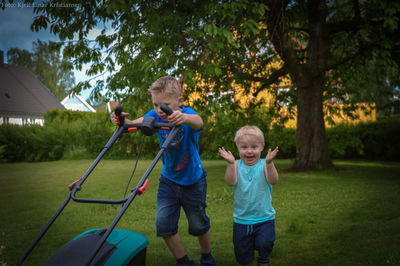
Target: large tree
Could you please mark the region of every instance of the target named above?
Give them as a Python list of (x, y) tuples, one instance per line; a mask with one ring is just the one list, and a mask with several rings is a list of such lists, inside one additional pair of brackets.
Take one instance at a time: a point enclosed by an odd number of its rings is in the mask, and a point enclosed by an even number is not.
[(23, 50), (16, 48), (9, 49), (7, 53), (8, 62), (15, 65), (27, 67), (59, 100), (62, 100), (75, 85), (75, 78), (72, 71), (73, 67), (67, 60), (62, 58), (60, 50), (60, 45), (52, 42), (46, 43), (39, 40), (33, 43), (33, 51)]
[[(326, 97), (341, 97), (344, 101), (357, 91), (343, 87), (356, 77), (364, 81), (362, 70), (366, 62), (377, 62), (386, 67), (386, 81), (398, 71), (398, 61), (392, 60), (399, 50), (398, 24), (400, 7), (398, 1), (358, 0), (320, 0), (300, 1), (278, 0), (254, 1), (243, 0), (227, 1), (151, 1), (147, 0), (117, 1), (81, 1), (77, 4), (55, 9), (50, 3), (36, 8), (38, 16), (32, 25), (32, 29), (37, 30), (47, 27), (65, 43), (64, 56), (71, 58), (78, 68), (85, 63), (91, 63), (89, 74), (98, 75), (108, 71), (111, 75), (106, 79), (98, 82), (93, 94), (95, 97), (103, 87), (111, 94), (128, 93), (133, 94), (138, 103), (142, 103), (146, 87), (156, 78), (167, 73), (178, 77), (183, 75), (185, 84), (191, 91), (208, 90), (216, 95), (231, 88), (233, 83), (238, 84), (255, 95), (266, 89), (276, 94), (276, 86), (282, 77), (289, 75), (293, 85), (291, 89), (292, 103), (297, 106), (297, 152), (294, 168), (301, 170), (313, 170), (332, 166), (325, 132), (323, 106)], [(95, 39), (89, 39), (91, 30), (101, 27), (102, 31)], [(283, 60), (279, 67), (271, 67), (271, 63)], [(77, 89), (87, 87), (89, 83), (80, 83)], [(199, 77), (204, 81), (200, 86), (195, 82)], [(336, 87), (329, 87), (333, 78)], [(344, 75), (351, 70), (354, 75)]]

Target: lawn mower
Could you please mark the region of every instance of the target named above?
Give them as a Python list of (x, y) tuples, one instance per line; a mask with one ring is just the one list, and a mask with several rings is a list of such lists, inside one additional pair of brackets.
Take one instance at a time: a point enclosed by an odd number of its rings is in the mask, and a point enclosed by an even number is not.
[[(92, 164), (81, 178), (69, 185), (70, 192), (59, 208), (19, 260), (17, 265), (21, 265), (24, 261), (67, 205), (71, 199), (77, 202), (84, 203), (117, 204), (122, 204), (122, 208), (110, 226), (106, 229), (93, 229), (82, 233), (67, 243), (54, 254), (50, 258), (45, 265), (69, 265), (73, 266), (82, 265), (145, 265), (146, 250), (148, 243), (147, 238), (139, 233), (115, 228), (117, 224), (128, 208), (136, 196), (144, 193), (147, 187), (149, 175), (166, 149), (177, 135), (181, 127), (172, 125), (167, 123), (158, 123), (154, 117), (145, 117), (142, 123), (138, 124), (126, 124), (124, 116), (122, 114), (122, 106), (118, 105), (115, 109), (115, 114), (119, 126), (110, 138), (105, 146)], [(120, 200), (95, 199), (87, 198), (80, 198), (75, 194), (81, 190), (83, 184), (105, 154), (117, 140), (121, 138), (124, 133), (140, 130), (144, 135), (149, 136), (153, 134), (160, 129), (170, 130), (170, 131), (159, 151), (138, 183), (131, 191), (129, 195)], [(172, 114), (172, 110), (165, 104), (161, 104), (160, 109), (168, 115)], [(141, 156), (139, 152), (137, 159)]]

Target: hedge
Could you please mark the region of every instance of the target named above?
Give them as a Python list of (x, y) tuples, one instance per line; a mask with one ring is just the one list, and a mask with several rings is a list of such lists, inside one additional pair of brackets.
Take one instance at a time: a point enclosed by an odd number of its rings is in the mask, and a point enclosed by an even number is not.
[(332, 158), (349, 159), (358, 159), (389, 160), (400, 161), (400, 121), (397, 119), (386, 119), (381, 121), (366, 123), (362, 123), (355, 125), (340, 125), (327, 130), (328, 143)]
[[(27, 126), (5, 125), (0, 126), (0, 162), (37, 161), (43, 161), (65, 159), (94, 159), (102, 149), (116, 128), (110, 121), (108, 113), (89, 113), (74, 111), (62, 111), (54, 110), (45, 114), (45, 126), (31, 125)], [(362, 159), (385, 160), (400, 160), (400, 119), (387, 119), (381, 121), (351, 125), (340, 125), (327, 129), (328, 144), (332, 159)], [(265, 133), (266, 146), (273, 148), (279, 145), (280, 151), (278, 158), (295, 158), (296, 148), (296, 129), (276, 128), (270, 129), (269, 121), (261, 114), (254, 120), (231, 112), (207, 117), (203, 115), (205, 124), (199, 143), (202, 159), (219, 159), (218, 147), (224, 146), (238, 156), (234, 141), (234, 135), (237, 129), (246, 124), (257, 124)], [(115, 143), (111, 150), (106, 154), (106, 158), (118, 159), (135, 158), (139, 146), (142, 140), (142, 134), (124, 134), (123, 138)], [(160, 148), (156, 136), (145, 137), (142, 154), (142, 158), (153, 158)]]

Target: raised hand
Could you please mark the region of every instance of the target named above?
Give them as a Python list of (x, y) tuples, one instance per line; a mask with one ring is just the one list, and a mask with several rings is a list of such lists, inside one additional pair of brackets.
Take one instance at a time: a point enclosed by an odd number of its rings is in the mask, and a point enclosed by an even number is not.
[(230, 151), (226, 151), (224, 147), (220, 147), (222, 148), (218, 148), (220, 149), (218, 150), (222, 158), (226, 160), (228, 163), (233, 164), (234, 164), (235, 160), (235, 158), (231, 152)]
[(272, 162), (272, 161), (275, 157), (279, 151), (278, 147), (275, 148), (275, 149), (271, 151), (271, 149), (269, 149), (265, 159), (266, 159), (266, 163), (268, 164)]

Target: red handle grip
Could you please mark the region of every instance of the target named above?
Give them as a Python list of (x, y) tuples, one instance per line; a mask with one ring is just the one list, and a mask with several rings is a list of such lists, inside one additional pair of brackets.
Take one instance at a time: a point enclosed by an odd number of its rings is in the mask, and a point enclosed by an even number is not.
[(150, 180), (146, 179), (143, 185), (140, 187), (138, 189), (139, 194), (142, 194), (140, 195), (144, 194), (147, 189), (149, 181)]
[(72, 191), (73, 186), (81, 180), (79, 179), (75, 181), (68, 186), (70, 191), (71, 189)]

